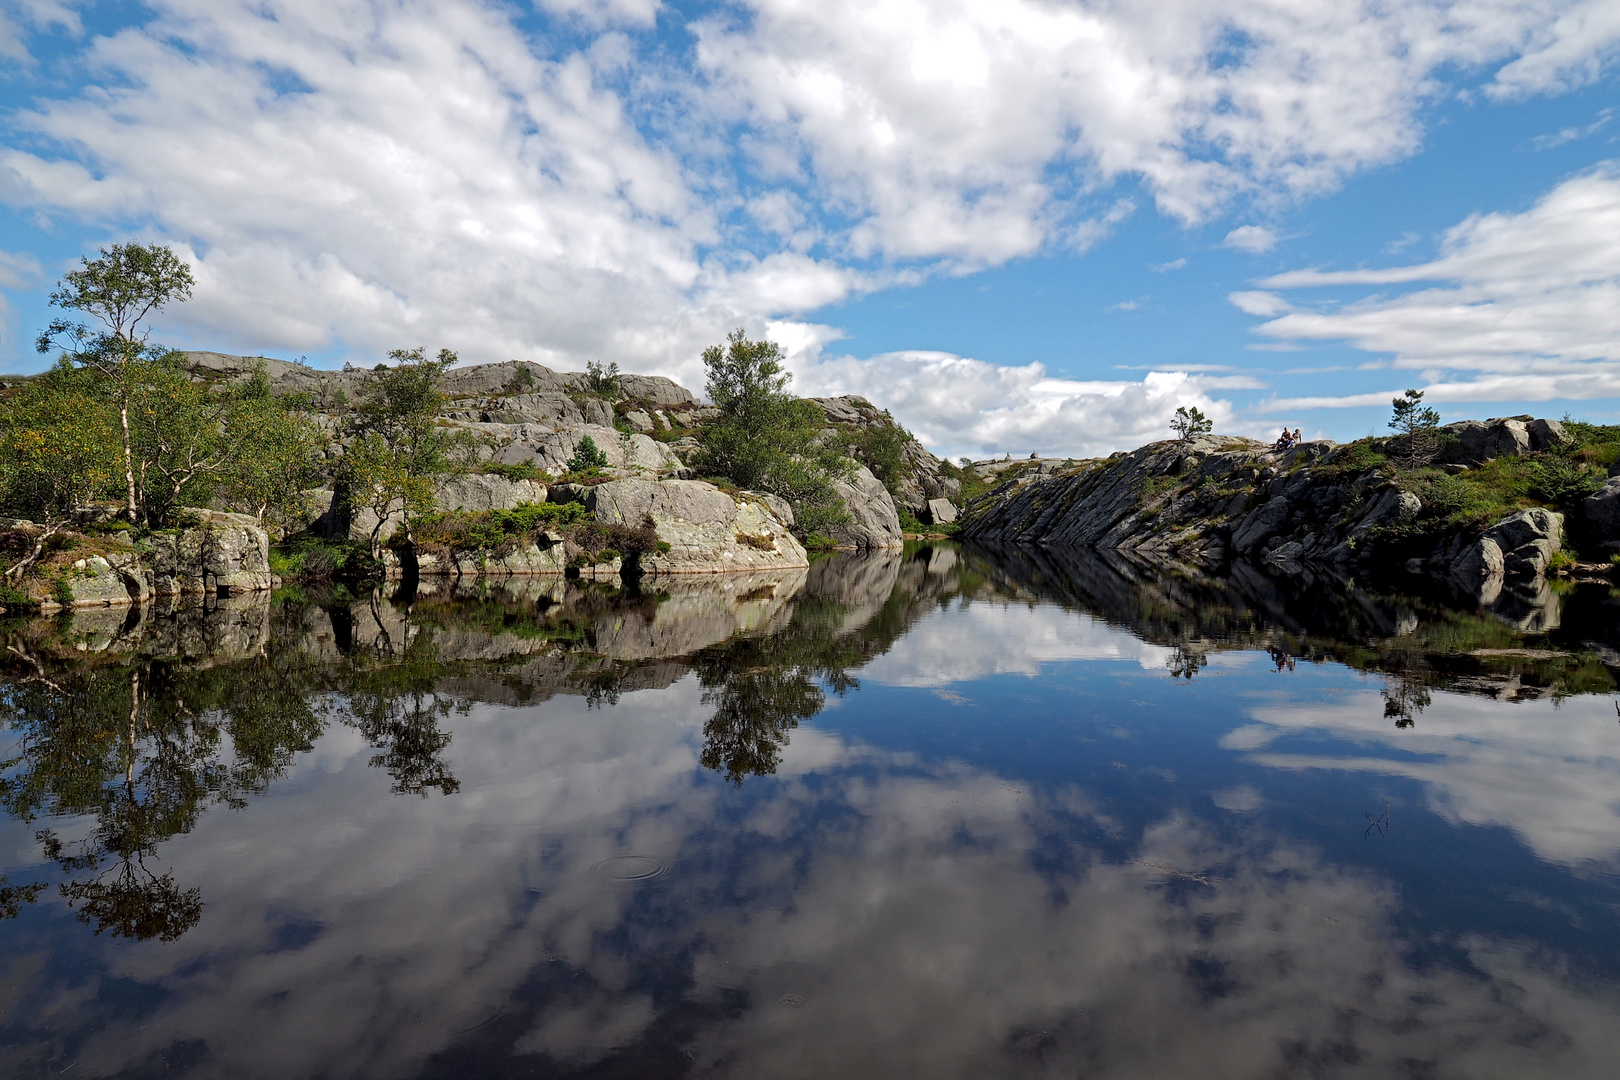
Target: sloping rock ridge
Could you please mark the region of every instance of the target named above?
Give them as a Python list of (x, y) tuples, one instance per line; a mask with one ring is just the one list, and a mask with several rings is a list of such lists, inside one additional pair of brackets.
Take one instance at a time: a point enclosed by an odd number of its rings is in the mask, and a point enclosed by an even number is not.
[[(969, 506), (962, 517), (962, 535), (982, 542), (1096, 549), (1133, 556), (1211, 566), (1245, 558), (1278, 573), (1296, 573), (1309, 565), (1346, 567), (1368, 560), (1381, 537), (1397, 534), (1424, 509), (1418, 496), (1397, 486), (1386, 469), (1354, 467), (1349, 448), (1313, 441), (1283, 451), (1250, 439), (1200, 435), (1191, 439), (1156, 443), (1106, 459), (1061, 466), (1036, 461)], [(1563, 516), (1538, 507), (1512, 513), (1480, 533), (1442, 536), (1425, 555), (1407, 560), (1407, 568), (1452, 581), (1482, 599), (1494, 598), (1506, 582), (1540, 583), (1563, 541)], [(1471, 460), (1526, 452), (1564, 437), (1556, 422), (1514, 418), (1466, 426), (1470, 438), (1450, 444)]]

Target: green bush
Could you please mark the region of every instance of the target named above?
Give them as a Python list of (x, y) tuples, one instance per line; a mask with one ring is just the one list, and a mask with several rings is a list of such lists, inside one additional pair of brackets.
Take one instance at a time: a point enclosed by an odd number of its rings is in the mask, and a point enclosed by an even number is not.
[(576, 444), (574, 454), (566, 463), (565, 467), (569, 474), (593, 474), (602, 469), (607, 467), (609, 463), (606, 454), (598, 446), (591, 436), (585, 435)]
[(511, 481), (533, 480), (548, 483), (552, 481), (550, 475), (539, 469), (534, 463), (533, 457), (520, 464), (509, 464), (494, 462), (482, 466), (485, 473), (499, 476)]
[(34, 610), (39, 607), (39, 603), (30, 597), (22, 590), (10, 585), (0, 584), (0, 609), (9, 612)]
[(522, 503), (511, 508), (477, 512), (451, 511), (424, 516), (413, 523), (413, 535), (419, 545), (467, 551), (499, 548), (519, 540), (530, 540), (541, 530), (568, 528), (590, 519), (591, 514), (580, 502), (564, 503)]
[(1589, 465), (1562, 455), (1548, 454), (1529, 464), (1531, 494), (1562, 509), (1575, 510), (1583, 499), (1599, 490), (1604, 484), (1606, 476)]

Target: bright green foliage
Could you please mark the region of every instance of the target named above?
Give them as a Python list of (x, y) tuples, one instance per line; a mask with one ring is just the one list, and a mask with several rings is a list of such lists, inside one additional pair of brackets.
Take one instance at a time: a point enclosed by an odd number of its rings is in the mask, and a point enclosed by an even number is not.
[(1393, 413), (1389, 425), (1404, 441), (1401, 456), (1407, 468), (1416, 469), (1432, 461), (1438, 449), (1438, 431), (1440, 416), (1436, 410), (1422, 405), (1424, 391), (1407, 389), (1402, 397), (1393, 399)]
[(1197, 407), (1178, 406), (1169, 426), (1177, 433), (1178, 438), (1184, 440), (1189, 439), (1196, 435), (1210, 433), (1213, 429), (1213, 422)]
[(62, 362), (46, 373), (0, 395), (0, 508), (5, 514), (51, 524), (116, 489), (122, 472), (116, 409), (97, 393), (91, 375)]
[(35, 343), (42, 354), (60, 343), (69, 362), (95, 373), (103, 384), (102, 392), (113, 401), (120, 413), (120, 438), (123, 447), (126, 511), (132, 522), (142, 518), (129, 413), (152, 365), (165, 351), (148, 344), (140, 323), (172, 302), (189, 299), (194, 282), (188, 266), (166, 246), (132, 243), (101, 250), (99, 258), (81, 260), (81, 268), (67, 273), (49, 299), (54, 307), (85, 312), (102, 325), (97, 332), (85, 324), (55, 319)]
[(814, 403), (793, 397), (787, 390), (792, 375), (783, 369), (781, 348), (772, 341), (751, 342), (740, 328), (728, 336), (726, 347), (712, 346), (702, 356), (708, 375), (706, 390), (722, 416), (703, 432), (704, 446), (699, 470), (729, 477), (741, 487), (769, 492), (783, 497), (793, 505), (797, 528), (806, 533), (821, 531), (847, 520), (847, 512), (832, 485), (835, 479), (848, 476), (854, 467), (837, 446), (828, 446), (822, 439), (823, 413)]
[(609, 462), (605, 452), (601, 450), (590, 435), (583, 435), (576, 444), (574, 453), (565, 464), (565, 468), (569, 474), (592, 475), (607, 467)]
[(308, 510), (308, 490), (320, 482), (315, 456), (324, 441), (321, 431), (308, 417), (272, 395), (262, 362), (247, 385), (232, 396), (226, 431), (232, 446), (220, 479), (222, 497), (231, 505), (264, 519), (267, 514), (283, 522), (303, 516)]
[(511, 508), (479, 512), (453, 511), (425, 516), (414, 525), (414, 537), (419, 544), (468, 551), (499, 548), (512, 542), (532, 540), (538, 531), (550, 529), (562, 529), (590, 519), (591, 513), (580, 503), (523, 503)]
[(904, 452), (913, 435), (894, 422), (886, 409), (883, 415), (890, 423), (860, 429), (851, 435), (850, 444), (864, 464), (891, 494), (897, 494), (907, 475)]
[(443, 475), (465, 468), (476, 446), (470, 434), (442, 428), (434, 421), (445, 399), (438, 386), (444, 373), (458, 361), (455, 352), (442, 348), (435, 359), (426, 358), (422, 347), (410, 350), (393, 350), (389, 355), (397, 364), (391, 367), (385, 365), (371, 375), (351, 426), (351, 437), (337, 472), (351, 506), (370, 508), (378, 519), (369, 539), (374, 555), (381, 551), (382, 532), (392, 512), (402, 510), (405, 533), (410, 539), (413, 520), (434, 511), (437, 480)]
[(510, 464), (495, 462), (487, 463), (482, 467), (485, 473), (499, 476), (511, 481), (536, 480), (549, 483), (553, 480), (551, 476), (534, 465), (533, 457), (520, 464)]

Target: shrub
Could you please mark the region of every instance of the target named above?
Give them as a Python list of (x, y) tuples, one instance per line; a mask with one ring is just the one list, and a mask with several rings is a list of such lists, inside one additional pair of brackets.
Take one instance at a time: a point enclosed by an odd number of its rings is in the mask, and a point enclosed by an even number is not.
[(0, 610), (9, 612), (34, 610), (39, 607), (39, 603), (22, 590), (8, 584), (0, 584)]
[(1180, 440), (1187, 440), (1196, 435), (1210, 433), (1213, 429), (1213, 423), (1197, 406), (1190, 407), (1182, 406), (1177, 408), (1169, 425)]
[(1543, 455), (1529, 466), (1531, 494), (1564, 509), (1575, 509), (1583, 499), (1599, 490), (1604, 484), (1605, 476), (1585, 464), (1557, 454)]
[(509, 509), (474, 512), (466, 511), (449, 511), (427, 516), (417, 522), (413, 531), (419, 545), (467, 551), (499, 548), (519, 540), (532, 540), (540, 530), (567, 528), (588, 519), (591, 515), (581, 503), (522, 503)]
[(510, 464), (495, 462), (486, 464), (483, 468), (484, 473), (499, 476), (511, 481), (533, 480), (550, 483), (552, 479), (548, 474), (538, 468), (532, 457), (519, 464)]
[(567, 461), (565, 467), (570, 474), (592, 474), (608, 466), (608, 458), (591, 436), (585, 435), (576, 444), (573, 456)]
[(833, 444), (822, 437), (826, 414), (814, 403), (793, 397), (787, 389), (792, 375), (783, 368), (783, 352), (773, 341), (752, 342), (740, 328), (728, 336), (725, 346), (713, 346), (703, 352), (707, 393), (721, 413), (703, 432), (704, 449), (695, 466), (706, 473), (723, 475), (741, 487), (773, 493), (792, 503), (798, 528), (809, 534), (849, 520), (832, 482), (851, 473), (854, 464), (844, 455), (842, 439)]
[(604, 367), (598, 360), (587, 361), (585, 384), (587, 392), (594, 395), (611, 399), (617, 398), (622, 392), (619, 369), (616, 361)]
[(895, 496), (905, 480), (907, 472), (904, 455), (905, 447), (912, 437), (906, 429), (893, 423), (886, 410), (884, 416), (890, 423), (859, 429), (850, 437), (849, 444), (872, 474)]

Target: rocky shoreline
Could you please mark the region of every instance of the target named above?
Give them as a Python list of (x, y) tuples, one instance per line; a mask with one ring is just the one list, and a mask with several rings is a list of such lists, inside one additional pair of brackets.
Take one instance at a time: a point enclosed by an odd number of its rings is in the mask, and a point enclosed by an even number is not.
[[(1368, 445), (1310, 441), (1285, 450), (1249, 439), (1202, 435), (1156, 443), (1102, 460), (984, 463), (1014, 474), (964, 509), (960, 535), (983, 543), (1102, 550), (1135, 558), (1181, 561), (1208, 569), (1248, 560), (1274, 575), (1400, 569), (1444, 580), (1479, 603), (1490, 603), (1506, 589), (1538, 590), (1566, 544), (1565, 515), (1536, 504), (1510, 510), (1483, 526), (1424, 533), (1424, 503), (1380, 452), (1371, 456)], [(1530, 417), (1458, 423), (1440, 431), (1443, 450), (1436, 464), (1450, 477), (1505, 457), (1518, 457), (1556, 448), (1569, 439), (1559, 422)], [(1620, 483), (1613, 481), (1589, 501), (1608, 508), (1610, 498), (1620, 499)], [(1400, 446), (1386, 439), (1383, 449), (1398, 453)]]

